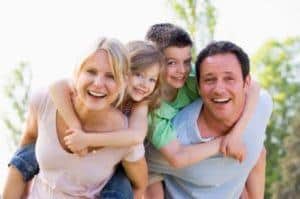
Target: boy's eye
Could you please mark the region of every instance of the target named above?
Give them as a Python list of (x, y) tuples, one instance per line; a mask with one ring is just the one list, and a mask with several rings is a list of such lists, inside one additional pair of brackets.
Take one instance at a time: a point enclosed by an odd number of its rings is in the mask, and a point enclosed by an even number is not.
[(210, 83), (211, 83), (216, 79), (212, 78), (207, 78), (203, 80), (205, 81), (203, 82)]
[(168, 60), (167, 63), (168, 66), (171, 66), (176, 65), (176, 61), (172, 60)]
[(226, 82), (227, 81), (231, 81), (235, 79), (234, 78), (229, 76), (227, 77), (225, 77)]

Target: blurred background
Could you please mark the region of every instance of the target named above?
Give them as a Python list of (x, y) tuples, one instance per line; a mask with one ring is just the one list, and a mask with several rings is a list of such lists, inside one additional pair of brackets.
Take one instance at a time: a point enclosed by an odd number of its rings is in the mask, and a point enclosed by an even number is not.
[(260, 82), (261, 86), (271, 93), (274, 103), (274, 108), (271, 120), (267, 129), (267, 137), (265, 144), (267, 149), (266, 198), (299, 198), (300, 192), (300, 79), (300, 0), (253, 0), (249, 1), (229, 0), (132, 0), (128, 1), (116, 0), (105, 1), (93, 0), (11, 0), (7, 1), (3, 0), (0, 4), (0, 113), (0, 191), (2, 189), (9, 159), (17, 147), (26, 113), (29, 93), (40, 87), (46, 87), (52, 82), (63, 77), (70, 77), (74, 68), (100, 37), (107, 36), (117, 38), (123, 42), (144, 38), (146, 30), (154, 23), (170, 22), (184, 27), (191, 35), (195, 43), (194, 56), (211, 40), (229, 40), (241, 46), (251, 57), (251, 74)]

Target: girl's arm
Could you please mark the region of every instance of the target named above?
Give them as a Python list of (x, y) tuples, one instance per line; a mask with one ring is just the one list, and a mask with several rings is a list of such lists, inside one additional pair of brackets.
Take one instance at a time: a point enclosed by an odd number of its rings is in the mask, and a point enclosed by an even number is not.
[(257, 105), (259, 97), (259, 94), (260, 88), (258, 83), (254, 81), (251, 81), (247, 94), (246, 104), (242, 115), (231, 131), (224, 138), (222, 143), (221, 144), (221, 152), (226, 156), (230, 156), (235, 158), (241, 162), (245, 159), (246, 151), (245, 146), (244, 146), (242, 137), (245, 130), (250, 120), (254, 113), (256, 105)]
[[(17, 199), (21, 198), (24, 193), (26, 187), (26, 183), (23, 178), (23, 176), (19, 170), (15, 167), (11, 166), (8, 168), (8, 172), (7, 177), (4, 184), (3, 195), (2, 193), (3, 198), (16, 199)], [(24, 131), (21, 139), (20, 146), (23, 146), (27, 144), (35, 142), (37, 138), (38, 128), (37, 119), (37, 115), (35, 111), (34, 112), (33, 104), (30, 104), (30, 105), (27, 118), (26, 118)]]
[(81, 131), (74, 129), (70, 129), (70, 134), (64, 138), (66, 145), (73, 151), (80, 150), (89, 146), (93, 147), (110, 146), (119, 147), (126, 146), (135, 145), (139, 143), (142, 143), (146, 135), (147, 131), (147, 123), (148, 103), (140, 103), (133, 107), (131, 115), (129, 119), (129, 124), (128, 128), (113, 131), (104, 133), (90, 132), (92, 133), (82, 133)]
[(81, 125), (79, 120), (77, 117), (73, 107), (72, 100), (72, 95), (74, 95), (74, 90), (71, 84), (70, 80), (64, 79), (59, 81), (58, 81), (51, 85), (50, 88), (50, 92), (51, 98), (55, 106), (62, 117), (66, 123), (70, 128), (79, 129), (81, 129)]

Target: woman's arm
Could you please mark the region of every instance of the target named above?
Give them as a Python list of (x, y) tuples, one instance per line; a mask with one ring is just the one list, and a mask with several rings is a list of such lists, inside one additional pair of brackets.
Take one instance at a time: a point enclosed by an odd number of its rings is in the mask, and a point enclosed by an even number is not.
[(131, 182), (133, 187), (134, 194), (134, 198), (137, 199), (142, 198), (146, 189), (148, 182), (148, 170), (146, 161), (144, 157), (134, 162), (124, 161), (123, 160), (122, 164), (125, 170), (127, 176)]
[(226, 157), (227, 155), (238, 159), (241, 163), (245, 158), (246, 154), (246, 150), (244, 145), (243, 142), (242, 136), (250, 120), (254, 113), (255, 109), (255, 108), (258, 103), (260, 88), (259, 84), (255, 81), (251, 81), (247, 94), (246, 104), (242, 115), (231, 131), (224, 138), (222, 143), (221, 144), (221, 151)]
[(93, 147), (110, 146), (118, 147), (135, 145), (143, 142), (147, 132), (147, 121), (148, 105), (144, 103), (140, 103), (133, 108), (131, 115), (129, 119), (129, 124), (128, 128), (113, 131), (104, 133), (99, 133), (95, 132), (91, 133), (83, 133), (75, 129), (72, 129), (68, 132), (71, 134), (64, 138), (66, 145), (73, 151), (80, 150), (89, 146)]
[(78, 119), (73, 107), (72, 100), (72, 95), (74, 95), (74, 89), (72, 88), (70, 80), (65, 79), (56, 82), (50, 86), (50, 92), (51, 98), (55, 106), (62, 117), (66, 123), (70, 128), (79, 129), (81, 129), (81, 125), (79, 119)]
[[(3, 194), (3, 198), (16, 199), (20, 199), (22, 196), (24, 192), (26, 187), (26, 183), (23, 178), (23, 176), (19, 170), (15, 167), (11, 166), (8, 169), (8, 174), (6, 180), (4, 184)], [(21, 139), (20, 146), (23, 146), (27, 144), (35, 142), (37, 138), (38, 127), (37, 120), (37, 115), (33, 106), (33, 104), (31, 104), (29, 108), (28, 115), (26, 119), (25, 124), (24, 131)]]

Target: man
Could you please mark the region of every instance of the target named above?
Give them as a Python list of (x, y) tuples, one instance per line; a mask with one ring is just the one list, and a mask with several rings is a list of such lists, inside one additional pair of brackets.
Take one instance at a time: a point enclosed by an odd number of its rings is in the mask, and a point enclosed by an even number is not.
[[(198, 100), (189, 105), (176, 115), (173, 121), (173, 126), (177, 134), (177, 137), (181, 144), (186, 145), (211, 141), (221, 136), (227, 135), (242, 115), (245, 106), (246, 98), (246, 91), (251, 81), (249, 71), (249, 60), (247, 55), (241, 48), (230, 42), (213, 42), (200, 52), (195, 65), (198, 85), (203, 102)], [(164, 178), (166, 197), (169, 198), (239, 198), (245, 185), (246, 180), (251, 170), (257, 161), (262, 150), (265, 136), (264, 132), (271, 114), (272, 106), (272, 102), (270, 97), (266, 92), (262, 91), (254, 114), (246, 129), (243, 133), (243, 137), (247, 152), (245, 160), (241, 163), (231, 158), (225, 157), (219, 154), (196, 163), (190, 166), (180, 169), (176, 169), (169, 165), (159, 153), (157, 150), (151, 149), (149, 160), (149, 167), (150, 171), (165, 174)]]

